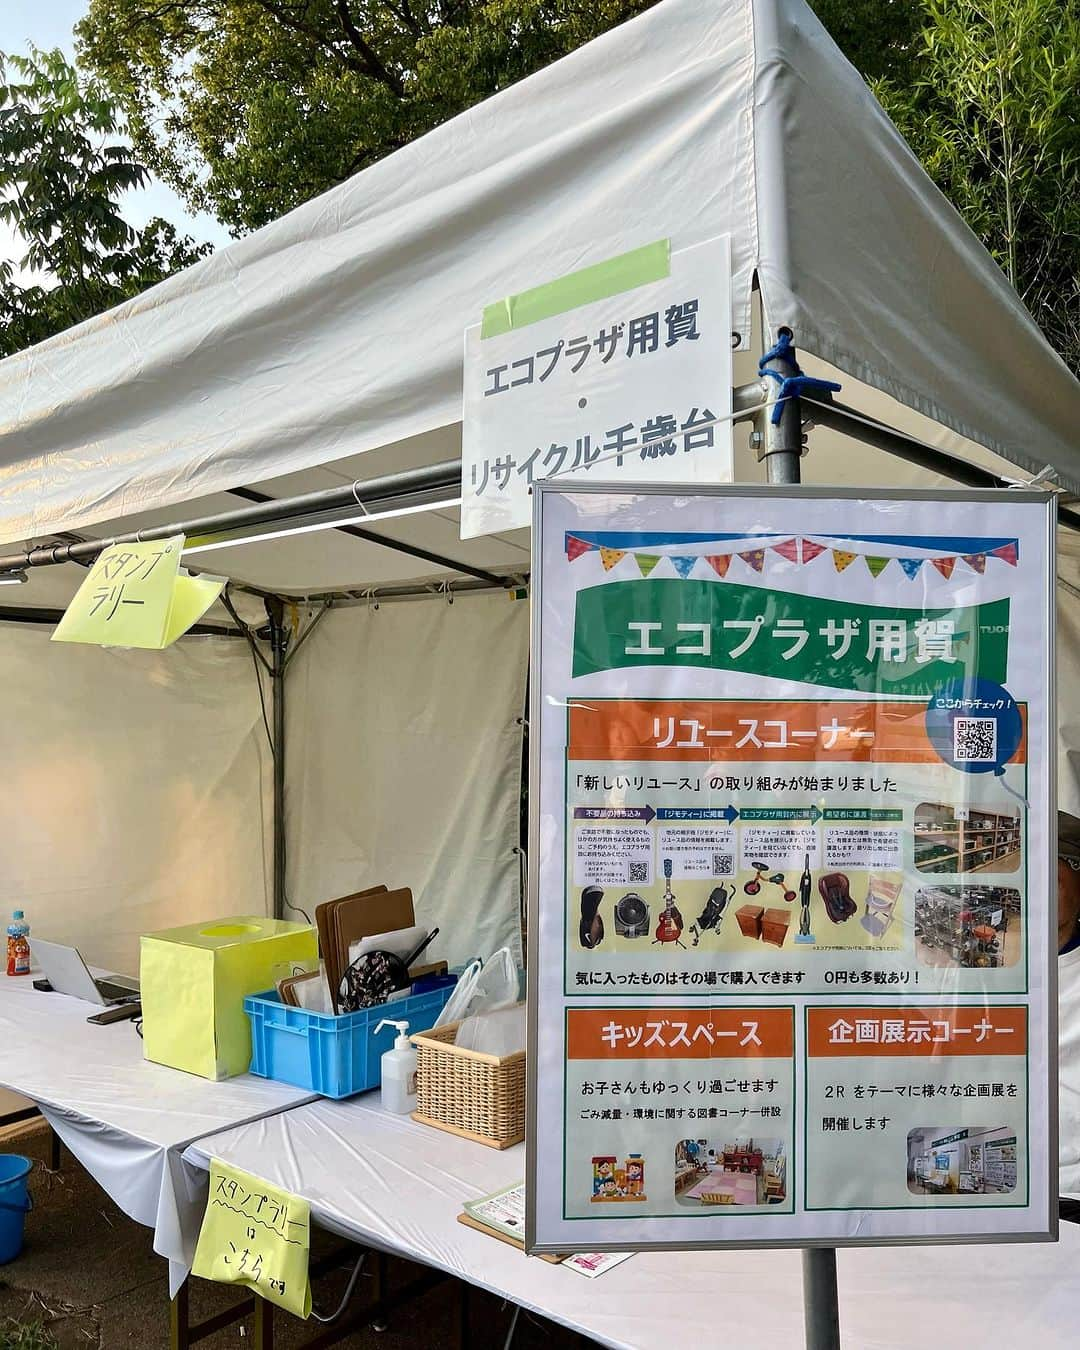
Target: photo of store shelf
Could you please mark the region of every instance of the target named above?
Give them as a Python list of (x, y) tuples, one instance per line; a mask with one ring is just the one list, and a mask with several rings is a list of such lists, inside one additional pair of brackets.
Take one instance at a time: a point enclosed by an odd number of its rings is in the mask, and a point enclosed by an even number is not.
[(1021, 900), (1019, 891), (1013, 888), (971, 884), (966, 886), (931, 885), (919, 890), (915, 898), (915, 951), (920, 964), (933, 967), (994, 968), (1015, 965), (1022, 953)]
[(1021, 839), (1019, 814), (1016, 808), (1008, 807), (998, 810), (972, 807), (962, 808), (946, 804), (925, 802), (916, 808), (914, 819), (914, 861), (917, 869), (924, 872), (950, 874), (965, 872), (1009, 873), (1018, 870), (1021, 859)]

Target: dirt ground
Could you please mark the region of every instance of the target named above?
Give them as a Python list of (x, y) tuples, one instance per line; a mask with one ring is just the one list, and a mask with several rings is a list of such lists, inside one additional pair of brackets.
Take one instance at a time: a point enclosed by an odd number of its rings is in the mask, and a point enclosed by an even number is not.
[[(126, 1217), (65, 1149), (60, 1173), (48, 1172), (49, 1134), (41, 1123), (29, 1133), (0, 1141), (0, 1151), (21, 1153), (36, 1160), (30, 1188), (35, 1208), (27, 1219), (27, 1243), (19, 1259), (0, 1269), (0, 1322), (44, 1323), (60, 1350), (169, 1350), (166, 1263), (153, 1253), (151, 1232)], [(391, 1315), (386, 1331), (366, 1330), (350, 1335), (339, 1344), (359, 1350), (458, 1350), (461, 1286), (449, 1279)], [(475, 1288), (469, 1296), (473, 1350), (502, 1350), (513, 1309)], [(593, 1343), (522, 1312), (513, 1350), (578, 1350)], [(192, 1279), (192, 1317), (199, 1320), (238, 1301), (231, 1289)], [(275, 1350), (300, 1350), (315, 1328), (281, 1314), (276, 1320)], [(336, 1307), (349, 1272), (340, 1270), (313, 1283), (313, 1295), (319, 1307)], [(209, 1350), (251, 1345), (249, 1324), (236, 1324), (198, 1343)], [(415, 1277), (420, 1270), (407, 1262), (391, 1260), (387, 1277), (391, 1290)], [(341, 1243), (313, 1229), (313, 1260)], [(370, 1280), (365, 1276), (355, 1297), (357, 1303), (370, 1298)]]

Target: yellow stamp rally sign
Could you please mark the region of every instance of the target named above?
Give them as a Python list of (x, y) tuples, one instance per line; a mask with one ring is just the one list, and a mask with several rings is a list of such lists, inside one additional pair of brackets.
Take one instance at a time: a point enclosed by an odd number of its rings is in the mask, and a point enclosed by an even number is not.
[(113, 545), (103, 551), (88, 573), (53, 634), (52, 640), (115, 647), (161, 649), (170, 645), (203, 616), (220, 594), (226, 580), (220, 577), (190, 576), (180, 566), (185, 536), (179, 535), (162, 540)]
[(193, 1274), (217, 1282), (243, 1285), (298, 1317), (308, 1318), (311, 1308), (309, 1273), (310, 1216), (308, 1203), (249, 1173), (212, 1158), (209, 1197), (192, 1268)]

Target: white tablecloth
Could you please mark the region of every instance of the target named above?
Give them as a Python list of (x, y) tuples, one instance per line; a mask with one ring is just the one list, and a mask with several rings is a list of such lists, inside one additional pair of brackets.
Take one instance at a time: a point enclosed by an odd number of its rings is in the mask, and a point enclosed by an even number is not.
[(79, 999), (34, 990), (31, 979), (0, 976), (0, 1083), (35, 1101), (64, 1143), (127, 1215), (154, 1230), (154, 1250), (170, 1259), (170, 1282), (173, 1293), (187, 1274), (203, 1209), (203, 1195), (189, 1192), (190, 1175), (179, 1162), (183, 1149), (197, 1138), (311, 1100), (311, 1093), (251, 1076), (215, 1082), (144, 1061), (142, 1043), (131, 1020), (104, 1026), (88, 1025), (86, 1018), (102, 1009)]
[[(449, 1272), (619, 1350), (670, 1350), (673, 1345), (769, 1350), (802, 1343), (801, 1254), (794, 1250), (639, 1254), (595, 1280), (532, 1258), (456, 1222), (464, 1201), (523, 1179), (524, 1147), (499, 1152), (382, 1112), (375, 1094), (348, 1102), (318, 1102), (196, 1142), (183, 1156), (190, 1167), (205, 1169), (214, 1155), (309, 1200), (314, 1220), (332, 1231)], [(863, 1350), (910, 1350), (913, 1345), (950, 1346), (963, 1350), (1014, 1350), (1016, 1345), (1074, 1347), (1080, 1294), (1080, 1227), (1063, 1223), (1061, 1243), (841, 1250), (838, 1255), (842, 1329), (845, 1344)]]

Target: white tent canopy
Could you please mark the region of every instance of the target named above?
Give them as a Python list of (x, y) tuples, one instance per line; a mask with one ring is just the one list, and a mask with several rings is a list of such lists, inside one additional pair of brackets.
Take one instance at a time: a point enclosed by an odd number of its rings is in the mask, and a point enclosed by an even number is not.
[[(1080, 388), (1047, 344), (992, 261), (930, 179), (802, 0), (667, 0), (654, 9), (459, 117), (322, 196), (119, 308), (0, 364), (0, 529), (5, 543), (161, 508), (353, 457), (343, 478), (384, 471), (375, 461), (356, 475), (354, 457), (394, 445), (393, 464), (453, 454), (461, 412), (462, 332), (496, 298), (668, 235), (680, 247), (728, 232), (734, 256), (734, 327), (746, 344), (756, 274), (769, 329), (790, 325), (802, 349), (958, 434), (1034, 472), (1053, 462), (1063, 486), (1080, 491)], [(485, 555), (511, 565), (496, 542)], [(485, 548), (469, 545), (459, 556), (484, 557)]]
[[(235, 509), (241, 486), (282, 498), (458, 457), (460, 447), (463, 331), (491, 301), (664, 236), (680, 248), (725, 232), (732, 237), (736, 380), (751, 380), (763, 339), (752, 291), (756, 276), (767, 332), (791, 326), (808, 372), (839, 377), (845, 404), (1004, 476), (1053, 466), (1059, 486), (1080, 491), (1080, 387), (1048, 347), (995, 265), (933, 185), (802, 0), (666, 0), (652, 10), (119, 309), (0, 364), (0, 542), (51, 540), (57, 531), (117, 532)], [(32, 691), (0, 737), (12, 838), (36, 841), (0, 855), (0, 885), (57, 936), (79, 895), (79, 936), (97, 960), (132, 964), (135, 933), (200, 915), (260, 909), (267, 903), (269, 756), (253, 669), (242, 641), (193, 638), (154, 658), (48, 647), (48, 628), (3, 627), (5, 685)], [(287, 787), (290, 901), (305, 907), (375, 880), (415, 886), (422, 915), (451, 926), (434, 955), (464, 956), (515, 937), (517, 918), (518, 757), (527, 655), (527, 605), (484, 594), (377, 609), (367, 602), (329, 615), (299, 654), (289, 681)], [(283, 595), (452, 579), (455, 571), (334, 531), (200, 554), (199, 565)], [(528, 570), (528, 531), (460, 542), (456, 510), (445, 508), (377, 525), (376, 533), (508, 575)], [(943, 478), (820, 428), (803, 463), (807, 481), (931, 487)], [(64, 604), (85, 573), (72, 564), (32, 569), (30, 584), (0, 591), (0, 605)], [(123, 777), (96, 774), (92, 812), (75, 788), (57, 799), (55, 784), (88, 765), (113, 763), (118, 740), (127, 747)], [(1080, 744), (1080, 701), (1062, 681), (1064, 802), (1077, 807), (1069, 745)], [(1062, 645), (1078, 651), (1080, 605), (1062, 591)], [(744, 435), (737, 447), (737, 476), (761, 479)], [(63, 828), (34, 836), (35, 821), (68, 802)], [(46, 735), (66, 691), (70, 735)], [(140, 806), (126, 831), (101, 830), (134, 799)], [(223, 657), (190, 655), (198, 642), (231, 647)], [(139, 822), (164, 815), (178, 823), (169, 835)], [(211, 822), (213, 847), (197, 846)], [(172, 712), (178, 680), (185, 707)]]

